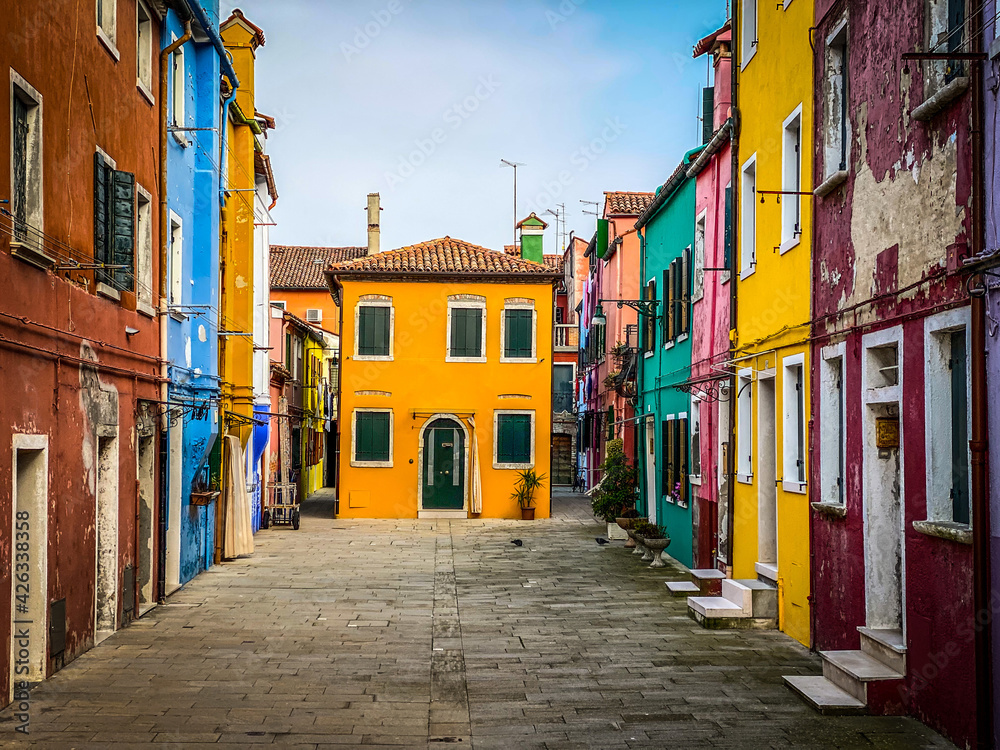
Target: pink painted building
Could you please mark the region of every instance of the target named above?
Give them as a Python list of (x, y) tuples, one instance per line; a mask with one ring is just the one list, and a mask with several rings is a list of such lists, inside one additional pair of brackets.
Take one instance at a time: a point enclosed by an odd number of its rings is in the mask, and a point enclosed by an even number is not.
[(729, 356), (730, 305), (731, 283), (729, 269), (731, 252), (730, 222), (732, 189), (731, 30), (728, 21), (722, 28), (698, 42), (694, 50), (694, 57), (711, 54), (714, 68), (714, 86), (706, 90), (704, 138), (707, 144), (688, 169), (688, 176), (696, 178), (695, 234), (691, 316), (692, 354), (691, 375), (686, 388), (691, 395), (690, 424), (692, 460), (698, 460), (700, 481), (692, 480), (692, 524), (695, 531), (693, 557), (696, 568), (725, 568), (730, 565), (728, 497), (728, 448), (730, 441), (730, 377), (724, 365)]

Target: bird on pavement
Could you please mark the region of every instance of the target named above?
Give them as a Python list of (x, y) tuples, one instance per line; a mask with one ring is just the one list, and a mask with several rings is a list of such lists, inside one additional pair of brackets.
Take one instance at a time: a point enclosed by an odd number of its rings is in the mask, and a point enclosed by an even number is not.
[(518, 547), (524, 546), (522, 540), (518, 539), (515, 539), (511, 541), (512, 544)]
[(596, 541), (598, 545), (606, 545), (610, 543), (608, 539), (602, 538), (595, 538), (595, 542)]

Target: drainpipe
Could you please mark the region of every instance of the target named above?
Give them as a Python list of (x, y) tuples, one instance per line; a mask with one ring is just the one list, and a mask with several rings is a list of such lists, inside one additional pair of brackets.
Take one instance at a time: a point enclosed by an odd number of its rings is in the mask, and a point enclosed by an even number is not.
[[(650, 511), (648, 506), (649, 488), (650, 482), (655, 481), (655, 477), (648, 476), (647, 463), (644, 454), (647, 449), (645, 436), (646, 426), (644, 396), (644, 369), (645, 357), (641, 355), (637, 359), (637, 405), (639, 413), (643, 415), (642, 423), (636, 420), (635, 425), (641, 425), (636, 436), (635, 459), (636, 464), (641, 466), (642, 475), (645, 479), (644, 486), (645, 492), (640, 492), (640, 502), (648, 507), (644, 510), (648, 519)], [(640, 273), (639, 280), (641, 297), (645, 276), (645, 244), (644, 231), (639, 228), (632, 230), (636, 232), (639, 239), (640, 249)], [(640, 323), (640, 334), (646, 328)], [(639, 323), (641, 316), (637, 316), (637, 323)], [(641, 444), (644, 451), (638, 450)], [(642, 454), (644, 459), (639, 461)], [(654, 490), (654, 502), (656, 502)], [(664, 295), (667, 290), (663, 290)], [(641, 437), (641, 441), (637, 438)]]
[[(971, 295), (970, 363), (971, 395), (971, 416), (970, 435), (973, 548), (973, 581), (974, 609), (977, 748), (993, 748), (993, 707), (992, 692), (990, 544), (991, 540), (987, 463), (988, 457), (986, 343), (985, 328), (986, 302), (985, 289)], [(975, 258), (983, 252), (985, 244), (985, 223), (984, 200), (985, 181), (983, 132), (985, 123), (982, 61), (972, 60), (971, 65), (972, 118), (972, 253)], [(970, 32), (974, 52), (982, 52), (983, 15), (975, 12), (970, 19)]]

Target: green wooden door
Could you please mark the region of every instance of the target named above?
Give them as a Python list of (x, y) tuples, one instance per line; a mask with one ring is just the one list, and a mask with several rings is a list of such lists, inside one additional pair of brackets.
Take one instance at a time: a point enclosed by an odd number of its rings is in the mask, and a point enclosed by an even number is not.
[(464, 508), (465, 487), (464, 482), (465, 453), (464, 436), (461, 426), (452, 420), (440, 419), (430, 424), (425, 430), (422, 462), (423, 468), (423, 510), (460, 510)]

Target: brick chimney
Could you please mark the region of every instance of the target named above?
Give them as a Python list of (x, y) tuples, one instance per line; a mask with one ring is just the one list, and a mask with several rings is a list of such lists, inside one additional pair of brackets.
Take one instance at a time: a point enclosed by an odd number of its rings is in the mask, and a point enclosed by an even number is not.
[(371, 193), (367, 195), (368, 229), (368, 247), (367, 254), (372, 255), (380, 252), (380, 198), (379, 193)]

